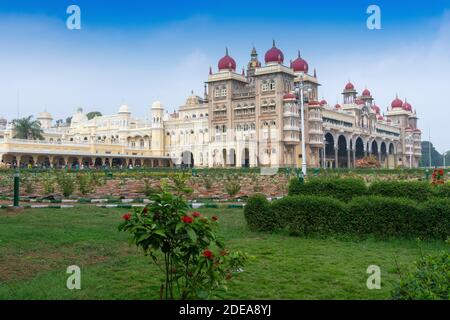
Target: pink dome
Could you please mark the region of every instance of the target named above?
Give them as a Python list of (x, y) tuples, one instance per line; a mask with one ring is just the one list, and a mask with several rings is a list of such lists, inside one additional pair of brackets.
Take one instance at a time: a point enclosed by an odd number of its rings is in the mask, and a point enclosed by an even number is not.
[(225, 56), (220, 59), (218, 63), (218, 67), (219, 71), (224, 70), (230, 70), (235, 71), (236, 69), (236, 63), (234, 59), (228, 55), (228, 49), (226, 49), (226, 53)]
[(405, 101), (402, 107), (404, 109), (402, 110), (408, 111), (412, 111), (412, 107), (411, 104), (409, 104), (405, 99)]
[(372, 95), (371, 94), (370, 92), (367, 88), (362, 92), (362, 96), (368, 97)]
[(292, 100), (296, 99), (295, 95), (291, 93), (287, 93), (283, 96), (283, 100)]
[(354, 90), (354, 85), (350, 82), (349, 81), (346, 85), (344, 90)]
[(271, 63), (278, 63), (282, 64), (284, 61), (284, 56), (282, 51), (275, 46), (275, 41), (273, 41), (273, 47), (266, 52), (265, 57), (265, 62), (266, 64)]
[(341, 109), (341, 105), (339, 104), (337, 104), (333, 107), (335, 107), (335, 109)]
[(373, 110), (378, 114), (380, 114), (380, 108), (376, 105), (375, 104), (372, 106), (372, 110)]
[(395, 97), (397, 98), (392, 101), (391, 106), (393, 109), (396, 108), (402, 108), (403, 106), (403, 101), (401, 100), (397, 97)]
[(380, 120), (384, 120), (384, 117), (382, 115), (378, 115), (377, 119)]
[(322, 105), (320, 106), (327, 105), (327, 101), (323, 99), (320, 101), (320, 105)]
[(308, 73), (308, 71), (309, 67), (307, 62), (303, 59), (302, 59), (300, 55), (300, 51), (298, 51), (298, 57), (292, 62), (291, 67), (294, 71), (295, 72), (301, 72)]

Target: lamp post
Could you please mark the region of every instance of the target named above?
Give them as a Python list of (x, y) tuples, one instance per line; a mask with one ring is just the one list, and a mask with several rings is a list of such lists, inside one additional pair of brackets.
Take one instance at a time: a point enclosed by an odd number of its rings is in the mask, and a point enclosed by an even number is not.
[(303, 80), (303, 75), (300, 75), (300, 83), (295, 88), (297, 99), (300, 98), (300, 103), (301, 125), (301, 133), (302, 161), (302, 170), (303, 176), (306, 176), (307, 169), (306, 160), (306, 148), (305, 143), (304, 122), (304, 102), (303, 91), (304, 87)]
[(14, 175), (14, 189), (13, 202), (13, 206), (15, 207), (19, 207), (19, 190), (20, 182), (19, 169), (16, 169), (16, 171)]

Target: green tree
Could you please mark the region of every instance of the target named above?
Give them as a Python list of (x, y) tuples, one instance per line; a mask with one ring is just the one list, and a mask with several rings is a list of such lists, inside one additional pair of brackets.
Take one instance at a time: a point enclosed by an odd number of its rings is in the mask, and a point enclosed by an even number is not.
[(94, 112), (90, 112), (86, 115), (89, 120), (90, 120), (98, 116), (100, 116), (98, 117), (102, 116), (102, 113), (98, 111), (92, 111)]
[(42, 136), (43, 131), (41, 128), (41, 123), (37, 120), (32, 120), (33, 116), (29, 116), (25, 118), (17, 119), (13, 120), (14, 129), (15, 133), (14, 138), (20, 139), (37, 140), (37, 139), (42, 140), (44, 139), (43, 134)]

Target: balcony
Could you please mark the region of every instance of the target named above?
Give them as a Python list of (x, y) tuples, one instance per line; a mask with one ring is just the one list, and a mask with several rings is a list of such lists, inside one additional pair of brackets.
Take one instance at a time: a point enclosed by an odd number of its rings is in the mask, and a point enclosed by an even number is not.
[(324, 135), (323, 134), (323, 130), (319, 129), (311, 129), (307, 132), (310, 134)]
[(288, 131), (299, 131), (300, 129), (300, 127), (298, 126), (288, 125), (284, 125), (283, 130)]
[(298, 144), (300, 141), (301, 140), (297, 137), (293, 137), (295, 138), (288, 136), (290, 137), (284, 137), (283, 142), (286, 144)]
[(299, 113), (291, 111), (284, 111), (283, 114), (284, 117), (295, 117), (299, 118), (300, 117)]

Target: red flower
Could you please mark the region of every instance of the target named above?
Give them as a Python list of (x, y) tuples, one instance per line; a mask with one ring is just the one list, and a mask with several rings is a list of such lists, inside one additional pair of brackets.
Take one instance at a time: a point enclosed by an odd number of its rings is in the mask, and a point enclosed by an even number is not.
[(206, 249), (205, 251), (204, 249), (203, 256), (210, 260), (212, 260), (214, 256), (214, 254), (208, 249)]
[(182, 219), (183, 222), (190, 224), (193, 222), (193, 218), (188, 216), (183, 216)]
[(131, 213), (127, 213), (123, 215), (122, 218), (123, 219), (127, 221), (130, 220), (131, 216)]
[(212, 216), (212, 220), (214, 221), (218, 221), (216, 220), (220, 219), (216, 216)]
[(439, 172), (440, 175), (444, 175), (444, 170), (442, 169), (440, 169)]
[(202, 215), (198, 212), (195, 212), (191, 215), (196, 218), (196, 217), (200, 217)]

